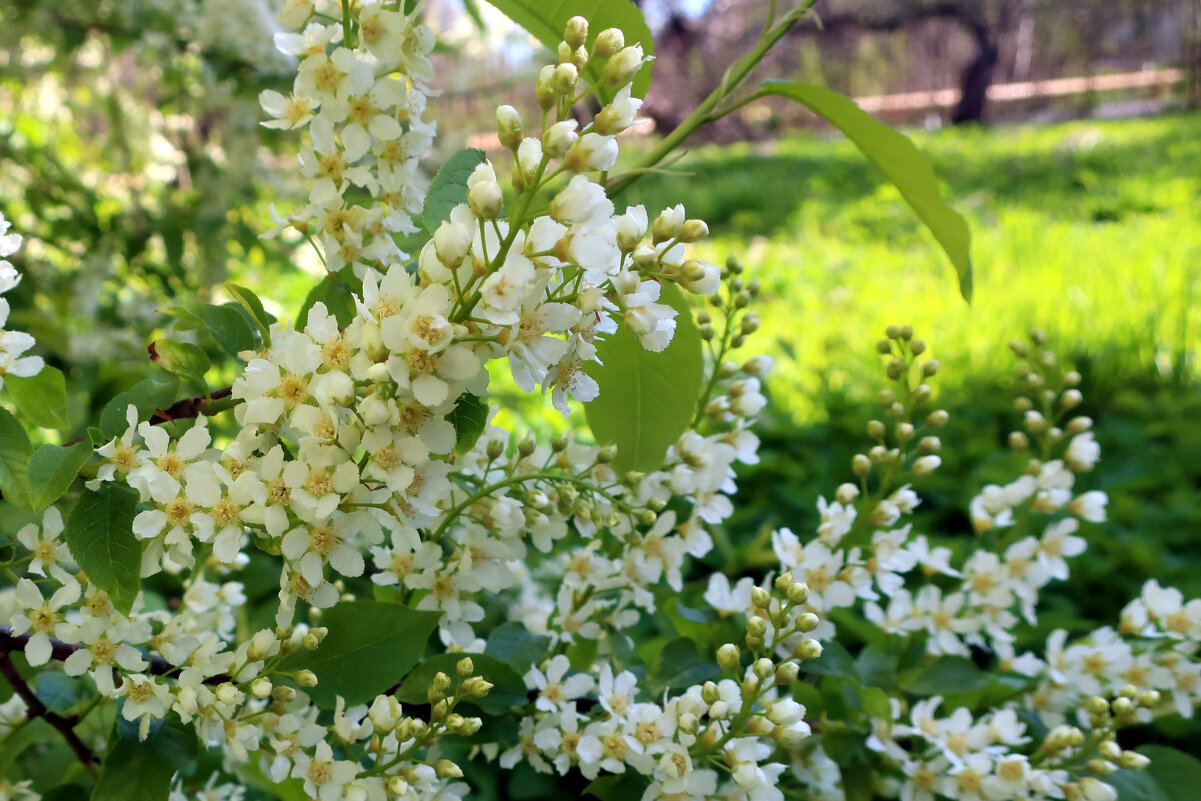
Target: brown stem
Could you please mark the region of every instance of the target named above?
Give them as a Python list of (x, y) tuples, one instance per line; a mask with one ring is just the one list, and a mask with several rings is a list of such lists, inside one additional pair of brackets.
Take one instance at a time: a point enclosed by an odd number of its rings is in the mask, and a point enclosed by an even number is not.
[(94, 751), (81, 740), (74, 730), (74, 725), (79, 721), (75, 716), (65, 717), (47, 709), (29, 686), (10, 657), (8, 649), (0, 653), (0, 672), (12, 687), (14, 691), (26, 703), (28, 719), (42, 718), (62, 735), (79, 760), (91, 774), (95, 776), (94, 764), (99, 761)]
[[(23, 650), (30, 637), (28, 634), (14, 635), (9, 627), (0, 626), (0, 653), (6, 657), (10, 652)], [(51, 637), (51, 660), (64, 661), (75, 652), (87, 648), (85, 645), (65, 642)], [(149, 656), (147, 674), (159, 676), (174, 676), (182, 669), (158, 656)], [(205, 679), (204, 684), (216, 685), (229, 681), (230, 677), (222, 674)]]

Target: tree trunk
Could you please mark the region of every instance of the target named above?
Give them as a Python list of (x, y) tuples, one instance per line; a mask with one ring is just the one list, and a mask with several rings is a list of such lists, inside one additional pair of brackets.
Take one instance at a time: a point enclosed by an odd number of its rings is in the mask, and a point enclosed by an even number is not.
[(993, 80), (993, 72), (999, 61), (999, 47), (986, 29), (978, 27), (973, 30), (977, 45), (976, 55), (963, 72), (961, 79), (961, 97), (950, 118), (953, 124), (976, 123), (983, 122), (987, 99), (987, 92)]

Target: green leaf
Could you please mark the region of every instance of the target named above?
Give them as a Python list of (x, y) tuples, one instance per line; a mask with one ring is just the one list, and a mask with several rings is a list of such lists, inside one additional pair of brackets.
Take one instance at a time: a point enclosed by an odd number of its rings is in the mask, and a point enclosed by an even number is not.
[(64, 673), (53, 671), (45, 671), (37, 674), (34, 681), (36, 694), (49, 710), (62, 714), (65, 714), (76, 704), (85, 698), (86, 686), (83, 679), (69, 676)]
[(888, 720), (892, 719), (891, 707), (888, 694), (882, 689), (878, 687), (861, 687), (858, 690), (862, 710), (875, 719)]
[(629, 801), (640, 798), (644, 795), (649, 782), (643, 777), (630, 770), (622, 774), (603, 776), (594, 780), (584, 788), (583, 793), (597, 798), (603, 801)]
[(486, 160), (485, 152), (475, 148), (467, 148), (457, 152), (437, 171), (431, 183), (424, 202), (423, 221), (426, 230), (432, 235), (443, 222), (448, 219), (454, 207), (467, 201), (467, 179), (477, 166)]
[[(653, 55), (654, 41), (641, 10), (631, 0), (488, 0), (491, 4), (527, 31), (554, 53), (562, 40), (567, 21), (574, 16), (582, 16), (589, 21), (588, 49), (602, 30), (616, 26), (624, 32), (626, 45), (641, 44), (646, 55)], [(644, 97), (651, 84), (651, 64), (645, 64), (633, 82), (633, 96)], [(590, 85), (598, 85), (603, 63), (593, 59), (581, 74)], [(602, 100), (608, 102), (620, 87), (599, 87)]]
[(970, 249), (971, 235), (966, 220), (941, 200), (938, 181), (928, 160), (908, 138), (876, 120), (857, 106), (853, 100), (824, 87), (781, 81), (768, 80), (764, 82), (757, 96), (780, 96), (799, 102), (841, 130), (866, 156), (882, 170), (929, 229), (949, 258), (957, 273), (961, 294), (970, 304), (972, 297), (973, 279)]
[(648, 674), (647, 681), (653, 695), (658, 695), (664, 689), (682, 688), (717, 678), (722, 674), (717, 664), (711, 660), (703, 658), (698, 652), (695, 642), (687, 638), (678, 638), (665, 645)]
[(0, 406), (0, 488), (6, 500), (26, 508), (30, 506), (29, 490), (27, 482), (28, 467), (32, 452), (32, 447), (25, 429), (10, 412)]
[(678, 310), (676, 331), (670, 345), (660, 353), (648, 352), (626, 325), (620, 325), (617, 332), (596, 345), (601, 364), (589, 363), (585, 371), (598, 382), (600, 396), (584, 405), (587, 420), (597, 441), (602, 444), (617, 444), (617, 453), (612, 466), (619, 474), (631, 470), (650, 471), (661, 467), (666, 450), (689, 426), (701, 388), (703, 377), (702, 341), (686, 301), (677, 286), (664, 284), (660, 300)]
[(263, 343), (269, 347), (271, 343), (270, 334), (270, 324), (275, 322), (275, 318), (266, 312), (258, 296), (252, 291), (234, 283), (231, 282), (224, 284), (224, 288), (246, 311), (250, 316), (259, 330)]
[(471, 653), (442, 653), (426, 659), (406, 676), (396, 694), (398, 700), (405, 703), (416, 704), (428, 703), (427, 691), (438, 671), (444, 673), (452, 679), (452, 688), (458, 684), (457, 665), (464, 657), (471, 657), (474, 669), (473, 675), (481, 676), (494, 685), (488, 694), (481, 698), (473, 698), (469, 701), (488, 714), (495, 715), (501, 714), (514, 707), (527, 703), (528, 698), (524, 681), (514, 669), (497, 658), (485, 654)]
[(83, 466), (93, 454), (93, 448), (90, 441), (84, 441), (71, 446), (60, 446), (52, 444), (44, 444), (34, 452), (29, 460), (27, 483), (31, 510), (40, 512), (49, 506), (66, 492)]
[(129, 614), (140, 587), (142, 547), (131, 530), (138, 502), (138, 493), (127, 487), (107, 481), (96, 491), (86, 489), (67, 521), (63, 536), (74, 559), (92, 583), (107, 593), (118, 611)]
[(1138, 752), (1151, 759), (1150, 765), (1142, 771), (1120, 770), (1103, 779), (1118, 790), (1119, 801), (1191, 801), (1196, 798), (1197, 788), (1201, 786), (1201, 762), (1197, 758), (1176, 749), (1164, 746), (1149, 745), (1138, 748)]
[(62, 430), (69, 427), (65, 381), (63, 373), (55, 367), (46, 366), (36, 376), (22, 377), (10, 375), (5, 377), (4, 384), (19, 413), (33, 425), (43, 428)]
[(105, 759), (103, 773), (92, 794), (91, 801), (162, 801), (168, 797), (172, 779), (176, 773), (194, 761), (199, 751), (199, 744), (192, 728), (181, 723), (176, 715), (170, 714), (158, 727), (153, 727), (146, 740), (139, 742), (135, 733), (127, 734), (120, 726), (114, 727), (111, 747)]
[(297, 330), (303, 331), (307, 323), (309, 312), (317, 302), (322, 302), (329, 313), (335, 317), (340, 327), (345, 327), (352, 321), (356, 313), (356, 307), (354, 301), (354, 293), (361, 290), (361, 282), (355, 278), (350, 267), (337, 273), (326, 275), (310, 290), (298, 314), (296, 322)]
[(169, 407), (175, 398), (178, 387), (178, 379), (174, 377), (145, 379), (124, 392), (118, 394), (106, 404), (100, 419), (100, 428), (106, 438), (111, 438), (123, 434), (127, 427), (126, 410), (131, 403), (137, 408), (139, 420), (147, 419), (154, 411)]
[(182, 378), (203, 383), (204, 375), (211, 366), (211, 362), (206, 352), (199, 346), (170, 339), (158, 339), (151, 343), (149, 350), (151, 360), (169, 372)]
[(804, 671), (815, 674), (849, 678), (858, 682), (858, 668), (853, 658), (842, 645), (835, 640), (831, 640), (822, 643), (823, 647), (822, 655), (817, 659), (804, 662)]
[(467, 393), (460, 395), (453, 410), (445, 417), (454, 426), (456, 434), (455, 452), (461, 454), (468, 452), (474, 445), (486, 428), (489, 406), (485, 400), (475, 395)]
[(350, 705), (368, 702), (395, 685), (417, 664), (440, 617), (440, 613), (414, 610), (400, 605), (376, 601), (356, 600), (342, 602), (327, 610), (322, 617), (322, 625), (328, 627), (329, 632), (316, 652), (299, 652), (284, 660), (281, 670), (292, 672), (306, 667), (318, 677), (318, 686), (305, 690), (319, 707), (333, 708), (339, 695)]
[(514, 622), (506, 622), (494, 629), (487, 639), (485, 654), (506, 663), (520, 676), (524, 676), (534, 664), (544, 657), (551, 643), (549, 636), (532, 634), (522, 624)]
[(965, 656), (942, 656), (926, 667), (911, 669), (900, 677), (900, 684), (903, 689), (913, 694), (922, 696), (945, 695), (952, 692), (957, 693), (969, 692), (986, 688), (992, 683), (990, 677)]
[(262, 792), (271, 797), (277, 798), (281, 801), (308, 801), (308, 795), (304, 792), (302, 779), (296, 778), (288, 778), (278, 784), (262, 772), (259, 759), (252, 759), (237, 766), (237, 777), (246, 785)]
[(192, 308), (172, 307), (169, 312), (181, 319), (198, 322), (225, 351), (236, 358), (241, 351), (256, 349), (258, 343), (247, 317), (237, 304), (217, 305), (209, 304)]

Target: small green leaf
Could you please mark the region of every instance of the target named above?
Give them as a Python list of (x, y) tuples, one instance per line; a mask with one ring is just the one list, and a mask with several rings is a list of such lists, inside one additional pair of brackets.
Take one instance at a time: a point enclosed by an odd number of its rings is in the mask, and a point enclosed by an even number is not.
[(223, 305), (203, 305), (192, 308), (172, 307), (169, 312), (181, 319), (198, 322), (226, 352), (235, 357), (242, 351), (255, 349), (258, 343), (247, 316), (236, 303)]
[(478, 396), (469, 393), (465, 393), (459, 396), (455, 408), (445, 417), (454, 426), (456, 434), (455, 452), (461, 454), (468, 452), (474, 445), (486, 428), (489, 409), (487, 402)]
[[(589, 21), (588, 47), (591, 51), (591, 44), (602, 30), (613, 27), (623, 30), (626, 45), (641, 44), (646, 55), (653, 55), (654, 41), (640, 8), (630, 0), (489, 0), (490, 3), (554, 52), (562, 39), (567, 21), (574, 16), (582, 16)], [(651, 65), (646, 63), (633, 82), (633, 96), (644, 97), (651, 84)], [(582, 74), (590, 85), (598, 85), (603, 65), (593, 58)], [(599, 93), (603, 102), (608, 102), (619, 87), (601, 86)]]
[(635, 335), (623, 323), (615, 333), (596, 345), (601, 364), (589, 363), (585, 371), (597, 381), (601, 391), (596, 399), (584, 405), (587, 420), (597, 441), (602, 444), (617, 444), (617, 453), (612, 467), (620, 474), (631, 470), (650, 471), (661, 467), (666, 451), (689, 426), (701, 388), (703, 377), (702, 339), (682, 292), (673, 285), (664, 284), (660, 300), (678, 310), (676, 331), (669, 347), (657, 353), (646, 350)]
[(506, 663), (520, 676), (524, 676), (534, 664), (544, 657), (550, 645), (551, 640), (548, 636), (531, 634), (522, 624), (514, 622), (506, 622), (494, 629), (488, 638), (485, 649), (485, 654)]
[(298, 314), (296, 322), (297, 330), (303, 331), (308, 321), (309, 310), (318, 302), (323, 302), (327, 311), (335, 317), (340, 327), (348, 326), (356, 314), (354, 294), (361, 291), (361, 281), (355, 278), (351, 269), (347, 268), (338, 273), (326, 275), (310, 290)]
[(100, 428), (106, 438), (110, 438), (124, 434), (128, 425), (126, 417), (126, 409), (131, 403), (137, 408), (139, 421), (148, 418), (155, 410), (168, 408), (175, 398), (179, 383), (177, 378), (171, 377), (145, 379), (124, 392), (120, 393), (108, 402), (102, 412), (100, 420)]
[(32, 452), (32, 447), (25, 429), (10, 412), (0, 406), (0, 488), (6, 500), (26, 508), (30, 506), (29, 488), (27, 482), (28, 467)]
[(467, 179), (477, 166), (485, 161), (486, 157), (483, 151), (475, 148), (467, 148), (457, 152), (437, 171), (426, 194), (423, 212), (423, 222), (427, 231), (432, 235), (443, 222), (448, 219), (454, 207), (467, 201)]
[(170, 339), (157, 339), (150, 345), (149, 352), (152, 360), (174, 375), (203, 384), (204, 375), (211, 366), (211, 362), (206, 352), (199, 346)]
[(699, 653), (695, 642), (687, 638), (678, 638), (665, 645), (648, 674), (647, 681), (652, 693), (657, 695), (664, 689), (677, 689), (686, 687), (719, 677), (722, 673), (717, 664), (710, 659), (703, 658)]
[(780, 96), (799, 102), (838, 128), (874, 163), (882, 170), (929, 229), (949, 258), (957, 272), (961, 294), (970, 304), (973, 290), (973, 276), (970, 250), (971, 234), (965, 219), (944, 203), (940, 196), (939, 183), (928, 160), (908, 138), (876, 120), (847, 97), (824, 87), (781, 81), (770, 80), (764, 82), (757, 96)]
[(85, 490), (66, 523), (63, 536), (74, 559), (92, 583), (106, 592), (117, 610), (128, 616), (140, 587), (142, 547), (131, 530), (138, 502), (138, 493), (127, 487), (106, 481), (97, 491)]
[(961, 693), (984, 689), (992, 683), (989, 676), (978, 667), (968, 658), (960, 656), (941, 656), (928, 666), (911, 669), (900, 677), (900, 684), (903, 689), (913, 694), (922, 696), (945, 695), (951, 692)]
[(872, 717), (881, 720), (892, 720), (891, 707), (888, 694), (882, 689), (878, 687), (860, 687), (858, 691), (862, 710)]
[(526, 703), (528, 698), (524, 682), (514, 669), (495, 657), (476, 653), (442, 653), (426, 659), (405, 677), (396, 695), (399, 701), (412, 704), (428, 704), (427, 691), (438, 671), (444, 673), (452, 679), (452, 688), (458, 684), (457, 665), (464, 657), (471, 657), (475, 675), (481, 676), (494, 685), (488, 694), (481, 698), (473, 698), (469, 701), (488, 714), (495, 715), (501, 714), (512, 708)]
[(10, 375), (5, 377), (4, 384), (19, 413), (33, 425), (43, 428), (62, 430), (69, 427), (65, 381), (63, 373), (55, 367), (45, 366), (38, 374), (28, 377), (22, 377)]
[(597, 798), (601, 801), (629, 801), (642, 798), (650, 781), (630, 770), (622, 774), (602, 776), (593, 781), (583, 789), (583, 793)]
[(31, 510), (38, 512), (44, 510), (65, 493), (94, 451), (90, 441), (84, 441), (71, 446), (60, 446), (52, 444), (41, 445), (32, 455), (29, 461), (27, 482)]
[(339, 603), (324, 613), (321, 624), (328, 627), (329, 632), (316, 652), (299, 652), (284, 660), (280, 670), (291, 671), (307, 668), (318, 677), (318, 686), (305, 690), (319, 707), (333, 708), (339, 695), (349, 704), (367, 703), (396, 684), (417, 664), (440, 617), (438, 612), (419, 611), (396, 604), (375, 601), (358, 600)]
[(271, 343), (270, 332), (270, 326), (276, 319), (266, 312), (258, 296), (253, 291), (231, 282), (224, 284), (225, 290), (246, 310), (259, 330), (264, 345), (269, 347)]
[(128, 733), (121, 726), (115, 726), (109, 751), (105, 759), (103, 773), (92, 794), (91, 801), (162, 801), (168, 798), (171, 782), (175, 774), (195, 760), (199, 752), (199, 744), (192, 728), (181, 723), (174, 712), (153, 728), (145, 741), (138, 741), (136, 731)]

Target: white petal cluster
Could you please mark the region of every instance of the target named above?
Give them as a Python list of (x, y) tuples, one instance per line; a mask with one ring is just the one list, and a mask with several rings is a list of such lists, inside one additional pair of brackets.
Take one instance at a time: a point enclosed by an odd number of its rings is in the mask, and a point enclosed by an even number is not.
[[(26, 332), (5, 329), (11, 309), (7, 299), (0, 297), (0, 387), (3, 387), (3, 376), (8, 375), (28, 377), (38, 374), (45, 365), (41, 356), (29, 356), (23, 355), (36, 344), (34, 338)], [(7, 258), (18, 251), (24, 239), (18, 234), (10, 234), (11, 223), (0, 212), (0, 295), (20, 284), (21, 276)]]

